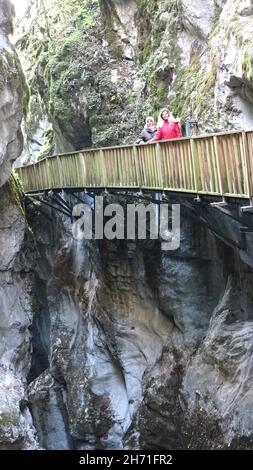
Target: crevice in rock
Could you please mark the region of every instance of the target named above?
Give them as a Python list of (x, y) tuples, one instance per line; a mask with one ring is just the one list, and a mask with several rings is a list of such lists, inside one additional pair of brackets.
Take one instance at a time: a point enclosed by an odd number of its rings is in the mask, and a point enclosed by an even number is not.
[(241, 98), (252, 105), (253, 105), (253, 87), (252, 83), (248, 80), (244, 78), (238, 77), (234, 75), (231, 75), (230, 79), (226, 82), (225, 83), (228, 87), (232, 89), (234, 93), (235, 93)]
[(34, 317), (32, 325), (30, 329), (32, 336), (32, 348), (31, 367), (27, 378), (28, 384), (36, 378), (49, 367), (50, 332), (50, 318), (48, 308), (46, 290), (46, 285), (35, 273), (34, 292), (32, 299), (32, 308), (34, 311)]

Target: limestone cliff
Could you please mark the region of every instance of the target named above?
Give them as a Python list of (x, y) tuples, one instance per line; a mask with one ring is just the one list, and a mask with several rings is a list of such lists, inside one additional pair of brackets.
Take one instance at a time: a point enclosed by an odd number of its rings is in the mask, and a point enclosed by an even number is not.
[(157, 0), (91, 0), (47, 1), (36, 3), (31, 0), (26, 16), (19, 22), (17, 47), (26, 70), (31, 92), (30, 112), (25, 127), (27, 136), (25, 150), (26, 158), (40, 158), (45, 154), (93, 146), (105, 146), (133, 142), (137, 133), (142, 127), (147, 114), (157, 114), (160, 108), (169, 105), (182, 122), (190, 110), (199, 123), (194, 132), (211, 132), (253, 127), (252, 71), (252, 8), (250, 0)]
[(23, 113), (22, 104), (25, 93), (25, 88), (22, 84), (22, 73), (20, 64), (16, 54), (8, 38), (9, 35), (12, 31), (12, 15), (13, 11), (9, 1), (1, 0), (0, 7), (0, 124), (0, 187), (6, 182), (10, 175), (12, 162), (18, 157), (22, 149), (22, 136), (20, 128)]
[[(28, 207), (26, 221), (15, 188), (9, 182), (11, 163), (20, 153), (20, 122), (27, 103), (24, 80), (9, 39), (12, 12), (8, 0), (0, 0), (0, 111), (1, 115), (0, 146), (1, 183), (0, 234), (0, 449), (121, 449), (252, 449), (252, 317), (252, 260), (245, 254), (243, 263), (236, 248), (229, 248), (196, 222), (183, 217), (181, 245), (177, 252), (163, 252), (158, 241), (80, 242), (73, 240), (70, 223), (64, 217), (48, 212), (50, 221), (39, 212), (40, 207)], [(77, 149), (85, 146), (113, 144), (132, 140), (146, 113), (155, 112), (161, 105), (170, 103), (182, 118), (190, 105), (198, 118), (201, 130), (219, 130), (252, 124), (251, 20), (252, 6), (250, 1), (133, 0), (77, 1), (29, 2), (27, 15), (20, 24), (18, 45), (29, 83), (31, 98), (25, 127), (27, 157), (38, 158), (49, 152)], [(31, 240), (24, 239), (26, 223), (30, 224), (36, 237), (36, 251)], [(228, 227), (217, 215), (212, 222)]]
[[(208, 233), (207, 229), (184, 219), (181, 246), (177, 252), (162, 252), (158, 242), (78, 242), (71, 239), (70, 225), (58, 216), (49, 233), (47, 224), (37, 213), (35, 229), (40, 231), (40, 243), (41, 261), (37, 264), (34, 291), (38, 300), (33, 328), (33, 351), (32, 366), (29, 377), (28, 399), (41, 445), (49, 449), (207, 449), (252, 448), (252, 325), (253, 307), (251, 295), (252, 285), (252, 270), (240, 262), (236, 254)], [(30, 216), (35, 219), (34, 208)]]
[[(45, 0), (43, 9), (41, 2), (39, 9), (34, 5), (35, 12), (28, 10), (30, 21), (25, 17), (18, 28), (19, 36), (17, 43), (21, 58), (26, 69), (31, 92), (30, 111), (25, 128), (27, 136), (26, 151), (40, 158), (48, 153), (79, 149), (93, 145), (102, 146), (123, 142), (132, 133), (136, 127), (136, 109), (143, 104), (138, 100), (140, 85), (132, 56), (134, 44), (124, 52), (117, 38), (117, 32), (107, 24), (108, 12), (103, 18), (98, 0), (71, 0), (67, 2)], [(123, 8), (123, 12), (129, 11)]]
[(22, 84), (22, 74), (19, 62), (9, 39), (9, 35), (12, 30), (12, 8), (9, 1), (0, 0), (0, 199), (1, 203), (0, 212), (0, 357), (0, 449), (23, 449), (36, 447), (35, 438), (35, 431), (27, 404), (25, 392), (26, 378), (30, 365), (30, 338), (29, 327), (32, 321), (32, 312), (30, 304), (30, 297), (31, 281), (24, 262), (21, 256), (25, 230), (24, 218), (20, 212), (17, 190), (13, 181), (2, 186), (10, 176), (12, 163), (19, 155), (22, 149), (22, 138), (20, 127), (23, 111), (25, 88)]

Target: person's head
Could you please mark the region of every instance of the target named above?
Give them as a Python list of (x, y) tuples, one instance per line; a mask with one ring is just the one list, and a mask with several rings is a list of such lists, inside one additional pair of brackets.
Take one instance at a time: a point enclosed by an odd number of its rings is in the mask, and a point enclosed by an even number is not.
[(149, 129), (154, 127), (154, 120), (152, 116), (148, 116), (146, 119), (146, 127), (149, 128)]
[(170, 108), (163, 108), (159, 113), (157, 125), (158, 127), (162, 127), (165, 121), (167, 121), (170, 117), (172, 113), (171, 112), (169, 109)]
[(163, 121), (168, 120), (171, 113), (171, 111), (167, 108), (163, 108), (160, 112), (160, 113), (159, 117), (162, 118)]

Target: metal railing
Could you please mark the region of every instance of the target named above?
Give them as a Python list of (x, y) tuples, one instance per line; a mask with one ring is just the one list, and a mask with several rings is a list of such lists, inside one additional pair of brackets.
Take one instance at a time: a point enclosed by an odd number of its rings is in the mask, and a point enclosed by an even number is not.
[(253, 194), (253, 130), (246, 131), (209, 134), (195, 137), (169, 140), (151, 144), (91, 149), (65, 154), (46, 157), (37, 163), (16, 168), (23, 185), (25, 193), (35, 192), (52, 189), (83, 188), (142, 188), (154, 190), (177, 191), (200, 194), (242, 198), (252, 198)]

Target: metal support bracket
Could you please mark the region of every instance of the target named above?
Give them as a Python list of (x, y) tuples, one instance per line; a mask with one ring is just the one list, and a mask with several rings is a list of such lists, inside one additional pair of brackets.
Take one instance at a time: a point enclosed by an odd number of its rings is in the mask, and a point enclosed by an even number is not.
[(224, 197), (222, 197), (222, 201), (218, 201), (210, 203), (210, 206), (215, 207), (223, 207), (228, 205), (228, 203)]
[(240, 211), (242, 214), (245, 213), (253, 213), (253, 201), (251, 198), (250, 201), (250, 205), (248, 206), (242, 206), (240, 207)]

